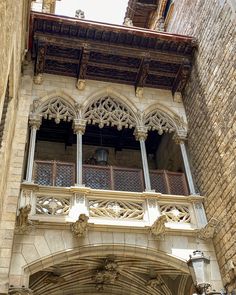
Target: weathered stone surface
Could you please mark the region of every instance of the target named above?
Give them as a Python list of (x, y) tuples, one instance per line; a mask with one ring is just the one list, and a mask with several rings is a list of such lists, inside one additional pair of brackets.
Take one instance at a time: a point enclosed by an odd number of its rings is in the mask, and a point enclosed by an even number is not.
[(236, 255), (235, 243), (236, 239), (235, 230), (236, 208), (235, 204), (236, 200), (236, 142), (235, 137), (236, 123), (236, 48), (235, 13), (232, 9), (231, 1), (220, 1), (212, 0), (206, 1), (176, 0), (173, 18), (169, 26), (168, 30), (174, 33), (193, 35), (198, 38), (199, 46), (195, 58), (194, 66), (190, 80), (184, 92), (184, 102), (186, 109), (190, 131), (189, 136), (189, 147), (197, 185), (201, 193), (206, 196), (205, 206), (208, 219), (215, 217), (221, 221), (221, 227), (214, 237), (214, 243), (222, 275), (226, 275), (228, 261), (235, 259)]

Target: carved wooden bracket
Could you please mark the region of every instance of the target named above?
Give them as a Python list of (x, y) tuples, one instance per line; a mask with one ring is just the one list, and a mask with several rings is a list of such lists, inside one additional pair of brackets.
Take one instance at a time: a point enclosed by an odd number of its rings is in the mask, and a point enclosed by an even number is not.
[(137, 89), (139, 88), (143, 88), (145, 84), (147, 76), (148, 76), (149, 68), (150, 58), (151, 57), (147, 56), (143, 58), (139, 68), (135, 85), (135, 90), (137, 95)]
[(88, 44), (84, 44), (84, 45), (81, 56), (81, 60), (78, 72), (78, 79), (76, 87), (80, 90), (84, 90), (85, 86), (85, 82), (87, 69), (89, 59), (90, 51), (87, 45)]
[(184, 88), (190, 75), (191, 71), (191, 64), (186, 58), (181, 66), (176, 78), (173, 85), (172, 89), (172, 93), (174, 96), (175, 92), (179, 92), (183, 91)]

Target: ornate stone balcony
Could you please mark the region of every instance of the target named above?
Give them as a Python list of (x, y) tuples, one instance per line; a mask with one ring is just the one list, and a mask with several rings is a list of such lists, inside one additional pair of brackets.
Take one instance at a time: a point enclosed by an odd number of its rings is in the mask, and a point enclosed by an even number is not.
[(96, 189), (85, 187), (78, 187), (74, 186), (68, 187), (57, 187), (23, 183), (20, 198), (20, 208), (24, 208), (27, 205), (31, 205), (31, 211), (29, 215), (30, 220), (42, 222), (63, 223), (67, 222), (72, 223), (76, 222), (82, 213), (89, 217), (88, 223), (94, 226), (131, 226), (138, 229), (153, 226), (161, 216), (165, 216), (165, 223), (167, 230), (183, 230), (192, 231), (202, 226), (201, 217), (204, 212), (202, 201), (203, 197), (199, 196), (193, 196), (173, 195), (150, 192), (138, 192), (116, 191)]

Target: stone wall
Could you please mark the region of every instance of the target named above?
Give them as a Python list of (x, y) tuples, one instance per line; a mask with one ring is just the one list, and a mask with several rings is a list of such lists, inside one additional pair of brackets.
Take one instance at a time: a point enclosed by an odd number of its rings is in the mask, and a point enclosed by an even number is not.
[(27, 103), (27, 91), (31, 83), (27, 80), (24, 93), (19, 93), (18, 90), (21, 83), (22, 62), (27, 44), (26, 40), (27, 36), (29, 15), (29, 0), (23, 0), (17, 1), (11, 0), (0, 1), (0, 121), (1, 121), (3, 106), (8, 82), (9, 84), (9, 93), (10, 99), (7, 108), (4, 127), (1, 139), (0, 156), (1, 169), (0, 170), (0, 265), (0, 294), (5, 294), (8, 290), (8, 277), (15, 223), (18, 197), (20, 185), (22, 178), (22, 166), (24, 155), (27, 129), (24, 124), (27, 123), (29, 106)]
[(221, 221), (220, 228), (214, 239), (214, 243), (222, 275), (225, 280), (230, 261), (236, 261), (236, 229), (235, 225), (236, 219), (236, 146), (235, 134), (236, 130), (236, 45), (236, 29), (235, 1), (201, 0), (175, 0), (174, 14), (167, 30), (173, 33), (192, 35), (198, 39), (199, 45), (196, 54), (192, 74), (184, 93), (184, 99), (189, 125), (189, 145), (196, 181), (201, 193), (206, 196), (205, 206), (208, 219), (214, 217)]

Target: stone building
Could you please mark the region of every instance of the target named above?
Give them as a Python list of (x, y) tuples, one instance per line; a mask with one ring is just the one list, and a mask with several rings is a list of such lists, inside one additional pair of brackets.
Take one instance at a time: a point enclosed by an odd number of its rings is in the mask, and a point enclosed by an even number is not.
[(187, 261), (194, 250), (201, 250), (210, 260), (208, 272), (210, 285), (206, 294), (218, 294), (224, 286), (227, 294), (234, 294), (236, 269), (235, 222), (236, 215), (235, 188), (236, 171), (235, 164), (235, 118), (236, 102), (235, 95), (236, 75), (235, 0), (159, 1), (149, 0), (129, 1), (123, 26), (103, 24), (81, 19), (54, 16), (56, 1), (0, 0), (0, 61), (0, 164), (0, 294), (125, 294), (189, 295), (203, 290), (196, 289)]

